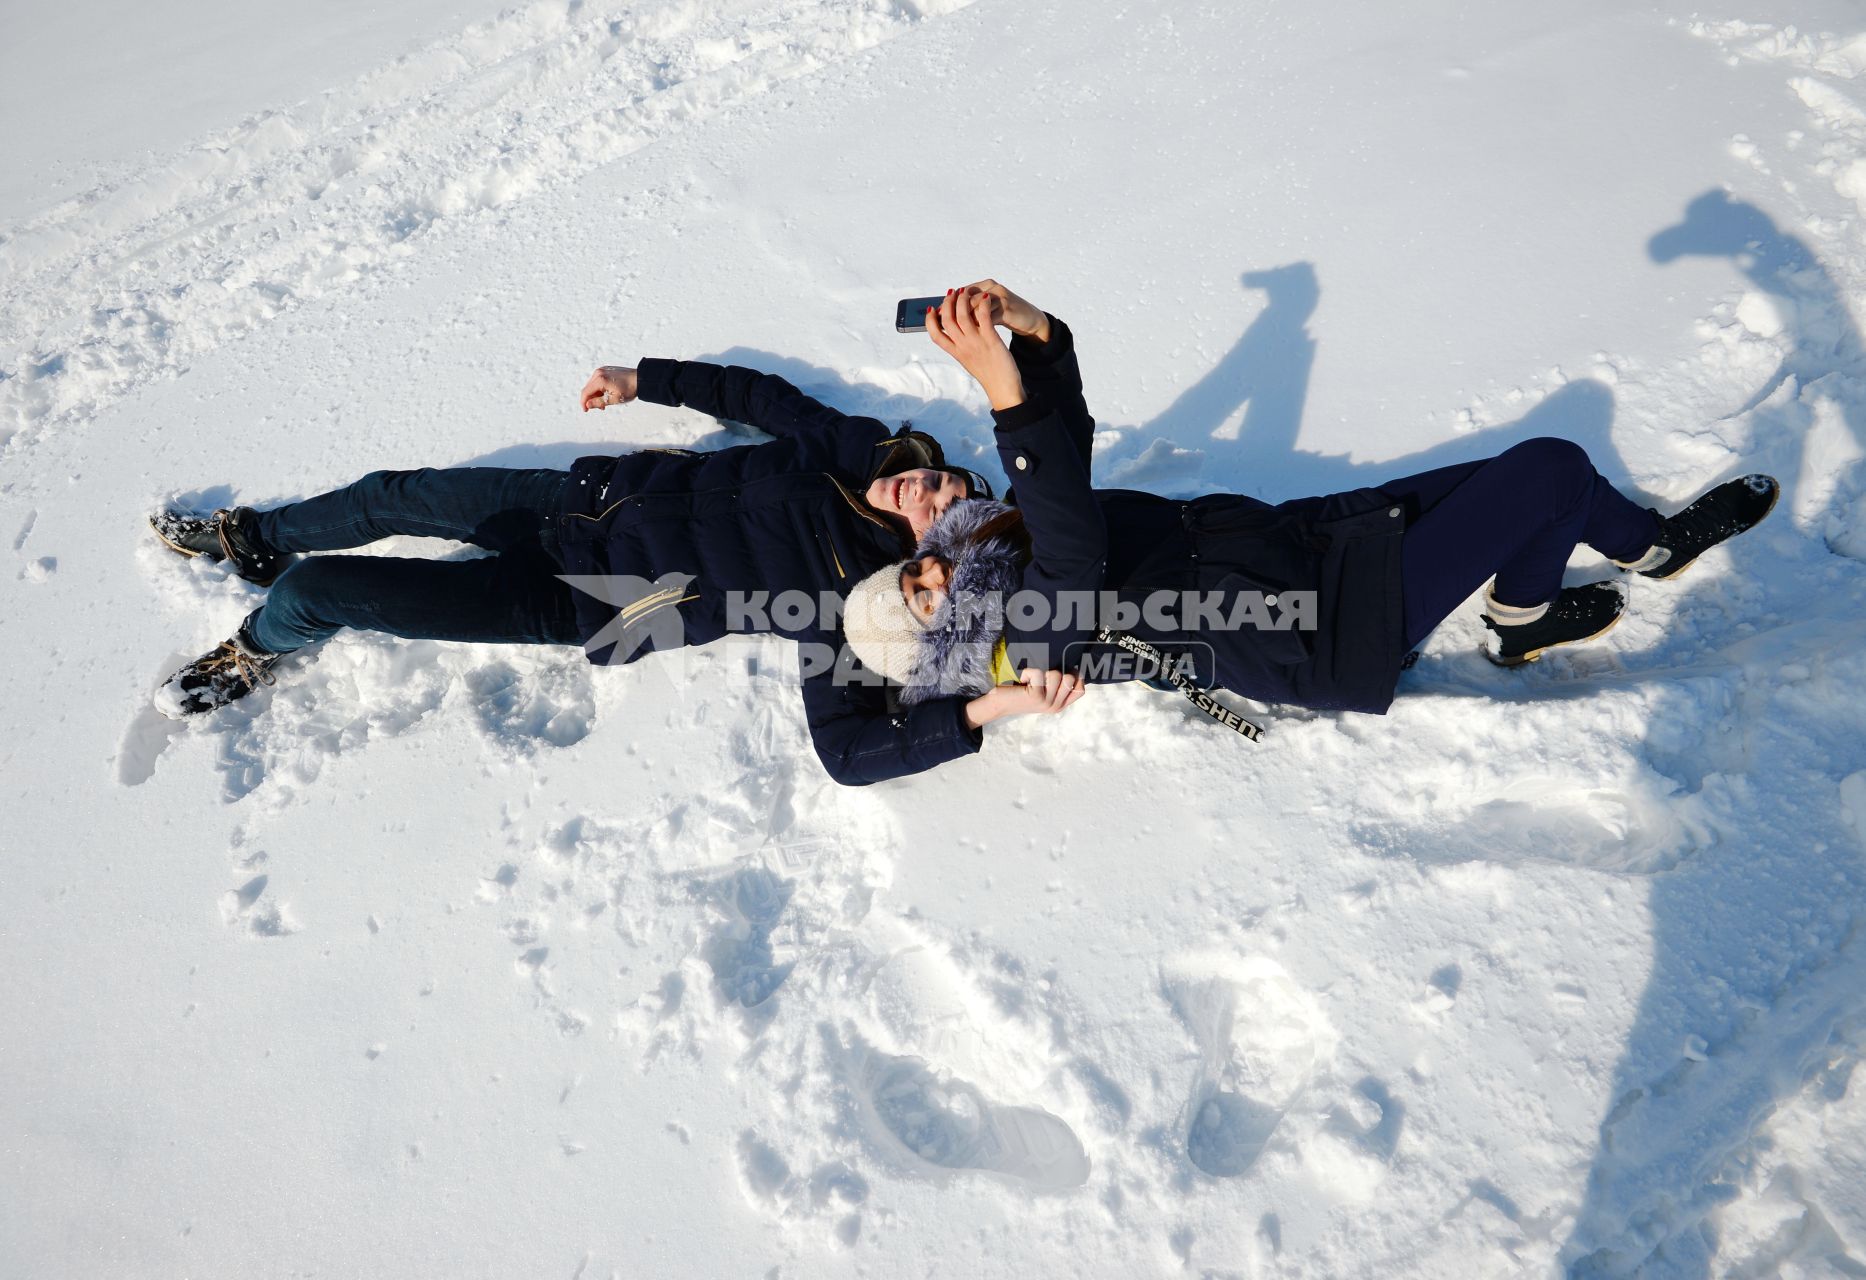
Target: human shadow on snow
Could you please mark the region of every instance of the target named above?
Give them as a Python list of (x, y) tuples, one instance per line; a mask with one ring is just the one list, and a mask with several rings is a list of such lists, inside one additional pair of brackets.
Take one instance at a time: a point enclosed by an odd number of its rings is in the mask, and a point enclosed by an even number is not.
[[(1858, 567), (1802, 542), (1799, 563), (1784, 563), (1783, 521), (1845, 522), (1844, 503), (1865, 478), (1859, 463), (1817, 481), (1827, 493), (1801, 493), (1815, 400), (1834, 408), (1856, 439), (1866, 440), (1861, 341), (1839, 288), (1811, 250), (1755, 206), (1712, 190), (1691, 201), (1682, 220), (1651, 237), (1648, 253), (1661, 265), (1687, 255), (1725, 257), (1752, 285), (1778, 301), (1788, 350), (1781, 364), (1729, 418), (1752, 415), (1732, 474), (1765, 469), (1783, 480), (1781, 507), (1755, 535), (1731, 542), (1723, 574), (1699, 565), (1675, 584), (1635, 584), (1643, 592), (1680, 591), (1673, 619), (1710, 618), (1705, 639), (1682, 626), (1659, 642), (1657, 660), (1684, 668), (1680, 677), (1656, 682), (1642, 755), (1716, 824), (1709, 846), (1648, 882), (1652, 968), (1623, 1048), (1580, 1210), (1560, 1255), (1568, 1275), (1702, 1278), (1737, 1265), (1746, 1274), (1770, 1273), (1793, 1257), (1866, 1276), (1866, 1258), (1852, 1257), (1812, 1203), (1798, 1226), (1761, 1251), (1721, 1260), (1713, 1210), (1739, 1191), (1723, 1179), (1772, 1110), (1847, 1053), (1842, 1042), (1866, 1020), (1866, 862), (1844, 816), (1838, 783), (1866, 765), (1866, 741), (1844, 707), (1797, 695), (1778, 673), (1860, 651)], [(1794, 720), (1775, 723), (1784, 702)]]
[[(1406, 456), (1377, 462), (1358, 462), (1343, 455), (1312, 453), (1296, 449), (1314, 344), (1305, 327), (1319, 294), (1311, 264), (1299, 263), (1241, 276), (1249, 287), (1266, 289), (1271, 300), (1228, 353), (1192, 387), (1148, 422), (1133, 427), (1099, 420), (1098, 427), (1119, 439), (1098, 441), (1093, 464), (1097, 487), (1152, 487), (1191, 494), (1222, 489), (1247, 493), (1246, 480), (1269, 502), (1348, 489), (1493, 455), (1524, 439), (1558, 434), (1585, 446), (1606, 478), (1637, 496), (1612, 436), (1614, 397), (1605, 383), (1585, 378), (1563, 385), (1514, 421), (1487, 427)], [(736, 347), (700, 358), (776, 373), (840, 412), (877, 418), (892, 429), (907, 421), (940, 439), (950, 461), (978, 470), (1003, 491), (989, 415), (954, 399), (922, 397), (848, 379), (833, 369), (759, 349)], [(645, 441), (622, 447), (594, 443), (511, 446), (455, 465), (560, 466), (583, 454), (617, 452), (663, 442)], [(729, 424), (686, 445), (697, 450), (721, 447), (765, 438), (746, 426)], [(1216, 458), (1202, 449), (1242, 406), (1240, 429)], [(1090, 410), (1094, 413), (1096, 387), (1110, 372), (1087, 363), (1082, 371)], [(1190, 474), (1151, 463), (1162, 452), (1195, 459)]]
[(1198, 483), (1207, 457), (1205, 441), (1224, 442), (1225, 472), (1245, 476), (1280, 466), (1295, 454), (1317, 346), (1306, 325), (1320, 303), (1319, 284), (1314, 265), (1301, 261), (1269, 269), (1243, 272), (1239, 280), (1247, 292), (1262, 291), (1265, 305), (1216, 364), (1143, 427), (1098, 441), (1095, 460), (1100, 483), (1145, 488), (1156, 485), (1169, 488)]
[[(1726, 416), (1732, 419), (1760, 406), (1792, 377), (1804, 387), (1831, 374), (1856, 377), (1866, 374), (1866, 351), (1841, 289), (1807, 244), (1779, 229), (1765, 211), (1718, 188), (1693, 199), (1680, 222), (1657, 233), (1648, 242), (1649, 256), (1662, 265), (1687, 257), (1726, 257), (1752, 284), (1776, 301), (1790, 346), (1779, 367), (1744, 404)], [(1835, 396), (1855, 440), (1866, 447), (1866, 396)], [(1793, 446), (1788, 452), (1798, 457), (1802, 434), (1769, 414), (1762, 421), (1763, 448), (1782, 441)], [(1785, 470), (1785, 480), (1799, 474), (1797, 467)]]

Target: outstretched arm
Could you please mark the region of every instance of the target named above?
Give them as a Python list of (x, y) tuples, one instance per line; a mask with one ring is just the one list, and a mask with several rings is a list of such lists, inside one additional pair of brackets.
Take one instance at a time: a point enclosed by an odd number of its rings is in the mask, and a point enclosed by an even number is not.
[(789, 436), (812, 430), (835, 430), (852, 419), (803, 393), (782, 377), (739, 366), (649, 358), (635, 368), (605, 365), (594, 372), (579, 396), (583, 411), (641, 400), (674, 407), (688, 406), (714, 417), (743, 422), (775, 436)]

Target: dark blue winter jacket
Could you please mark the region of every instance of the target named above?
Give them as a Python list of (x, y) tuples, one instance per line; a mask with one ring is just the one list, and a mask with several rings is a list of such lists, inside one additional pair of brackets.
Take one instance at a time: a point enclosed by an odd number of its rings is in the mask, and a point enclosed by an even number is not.
[[(1316, 592), (1315, 629), (1159, 629), (1142, 622), (1129, 632), (1192, 660), (1201, 677), (1250, 698), (1317, 708), (1383, 713), (1391, 703), (1405, 649), (1401, 600), (1401, 509), (1376, 488), (1273, 504), (1240, 495), (1214, 494), (1183, 502), (1137, 491), (1093, 489), (1089, 476), (1093, 422), (1087, 411), (1070, 331), (1053, 317), (1049, 343), (1014, 338), (1011, 346), (1027, 389), (1025, 403), (994, 414), (998, 449), (1034, 547), (1021, 584), (1050, 596), (1106, 590), (1139, 605), (1154, 590), (1221, 592), (1225, 617), (1239, 593)], [(976, 748), (980, 736), (963, 728), (963, 698), (919, 703), (914, 712), (953, 704), (954, 722), (940, 738), (921, 738), (911, 752), (888, 752), (888, 725), (899, 735), (903, 718), (876, 687), (849, 685), (810, 704), (812, 731), (826, 764), (838, 781), (859, 784), (900, 776)], [(1074, 670), (1099, 651), (1090, 622), (1072, 610), (1052, 610), (1048, 627), (1006, 629), (1014, 664)], [(822, 750), (823, 742), (874, 742), (873, 752), (829, 754)]]
[(573, 593), (579, 629), (592, 663), (621, 663), (659, 649), (707, 643), (727, 634), (768, 631), (795, 637), (815, 632), (815, 618), (768, 607), (777, 594), (790, 591), (838, 597), (873, 569), (903, 557), (910, 549), (905, 526), (874, 511), (861, 496), (892, 436), (877, 419), (842, 415), (802, 393), (781, 377), (733, 366), (648, 358), (639, 367), (640, 398), (746, 423), (778, 437), (771, 442), (706, 452), (649, 448), (621, 456), (589, 456), (574, 463), (557, 532), (566, 575), (624, 579), (600, 594), (580, 586)]
[[(997, 446), (1034, 548), (1021, 585), (1056, 600), (1069, 592), (1104, 591), (1140, 607), (1156, 592), (1200, 592), (1215, 600), (1221, 617), (1232, 618), (1239, 595), (1255, 592), (1274, 604), (1290, 592), (1315, 592), (1314, 628), (1153, 626), (1144, 619), (1126, 630), (1166, 651), (1191, 657), (1200, 679), (1260, 701), (1383, 714), (1391, 703), (1404, 654), (1400, 543), (1405, 523), (1403, 509), (1374, 487), (1271, 505), (1245, 495), (1213, 494), (1182, 501), (1136, 491), (1091, 488), (1089, 463), (1093, 423), (1082, 404), (1080, 378), (1072, 348), (1050, 352), (1038, 377), (1030, 376), (1035, 359), (1020, 359), (1028, 392), (1024, 404), (994, 414)], [(1015, 611), (1006, 632), (1014, 665), (1073, 670), (1104, 649), (1092, 642), (1094, 626), (1071, 610), (1055, 608), (1044, 628), (1019, 628)], [(1064, 329), (1052, 335), (1051, 348), (1069, 339)]]
[[(647, 652), (709, 642), (729, 633), (772, 632), (805, 642), (805, 662), (842, 650), (839, 630), (775, 606), (781, 593), (802, 592), (814, 606), (825, 592), (838, 599), (871, 571), (911, 554), (906, 529), (871, 509), (861, 496), (895, 439), (873, 418), (845, 415), (805, 395), (781, 377), (734, 366), (648, 358), (638, 368), (640, 398), (745, 423), (778, 437), (771, 442), (702, 453), (673, 449), (646, 449), (622, 456), (589, 456), (574, 463), (557, 527), (561, 561), (572, 584), (579, 634), (592, 663), (628, 663)], [(966, 729), (958, 699), (889, 714), (879, 687), (843, 653), (839, 671), (821, 668), (807, 677), (802, 695), (817, 751), (836, 780), (853, 784), (917, 772), (978, 748), (979, 734)], [(858, 690), (871, 716), (851, 719), (843, 681), (868, 679)], [(763, 610), (743, 608), (763, 597)]]

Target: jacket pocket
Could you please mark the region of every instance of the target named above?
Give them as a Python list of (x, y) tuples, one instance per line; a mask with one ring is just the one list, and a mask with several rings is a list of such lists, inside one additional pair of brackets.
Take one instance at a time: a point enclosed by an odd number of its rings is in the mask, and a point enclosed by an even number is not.
[(1290, 522), (1289, 514), (1279, 509), (1238, 495), (1218, 494), (1193, 499), (1184, 505), (1182, 521), (1189, 534), (1196, 538), (1200, 535), (1226, 535), (1250, 532), (1272, 537)]
[[(1306, 609), (1283, 597), (1285, 591), (1247, 572), (1233, 572), (1220, 579), (1216, 589), (1225, 595), (1226, 644), (1246, 650), (1275, 665), (1286, 666), (1307, 662), (1313, 657), (1318, 610), (1312, 601)], [(1262, 599), (1262, 608), (1251, 609), (1245, 597), (1255, 594)], [(1231, 627), (1234, 617), (1239, 625)]]

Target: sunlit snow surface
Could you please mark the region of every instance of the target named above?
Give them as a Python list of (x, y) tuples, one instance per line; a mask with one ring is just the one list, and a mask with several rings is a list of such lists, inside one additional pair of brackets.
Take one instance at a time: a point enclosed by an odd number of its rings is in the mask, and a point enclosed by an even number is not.
[[(1866, 1274), (1866, 626), (1866, 239), (1866, 19), (1850, 4), (1470, 6), (1133, 4), (1104, 0), (653, 0), (640, 4), (124, 7), (97, 0), (9, 14), (0, 62), (0, 535), (4, 680), (0, 1274), (168, 1276), (1821, 1276)], [(1472, 607), (1440, 628), (1385, 719), (1273, 710), (1255, 747), (1145, 688), (1099, 688), (1063, 718), (991, 727), (982, 754), (901, 784), (838, 790), (815, 763), (780, 643), (746, 642), (600, 671), (574, 653), (344, 637), (279, 668), (279, 686), (207, 723), (176, 728), (146, 709), (163, 674), (228, 634), (260, 593), (148, 538), (151, 504), (290, 501), (385, 466), (560, 465), (585, 452), (742, 438), (685, 410), (574, 411), (588, 368), (653, 355), (734, 360), (782, 373), (840, 408), (913, 421), (995, 473), (984, 400), (936, 349), (891, 330), (893, 302), (990, 274), (1068, 319), (1077, 332), (1104, 484), (1283, 497), (1372, 483), (1554, 433), (1582, 442), (1611, 480), (1665, 511), (1729, 475), (1771, 471), (1785, 492), (1769, 522), (1668, 585), (1635, 581), (1628, 619), (1601, 643), (1503, 674), (1480, 659)], [(404, 539), (389, 554), (463, 554)]]

